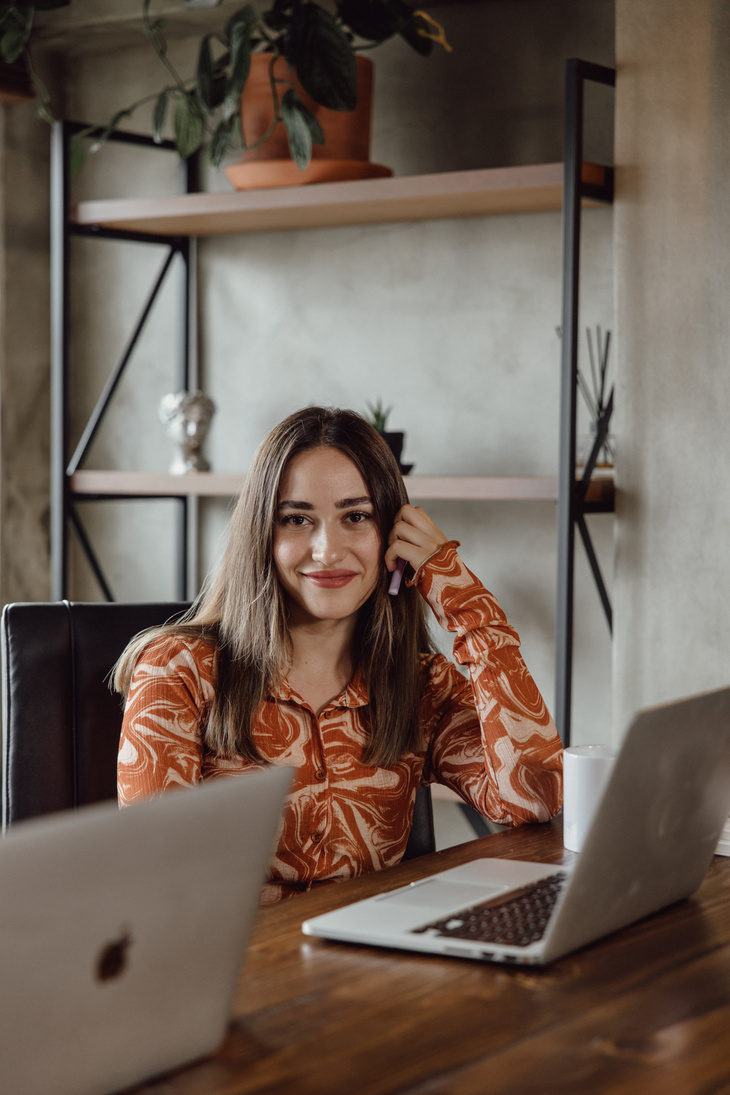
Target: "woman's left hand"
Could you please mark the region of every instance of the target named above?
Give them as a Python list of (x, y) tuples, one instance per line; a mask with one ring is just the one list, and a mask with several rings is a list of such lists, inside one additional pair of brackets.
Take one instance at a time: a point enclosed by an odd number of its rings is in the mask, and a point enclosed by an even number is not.
[(388, 538), (389, 545), (385, 554), (385, 564), (388, 571), (394, 572), (398, 557), (410, 564), (414, 572), (449, 539), (434, 523), (422, 508), (406, 504), (399, 510)]

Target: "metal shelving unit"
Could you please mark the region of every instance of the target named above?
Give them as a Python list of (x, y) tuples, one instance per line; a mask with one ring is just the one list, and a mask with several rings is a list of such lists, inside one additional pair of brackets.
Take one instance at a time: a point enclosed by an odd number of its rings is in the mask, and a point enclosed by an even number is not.
[[(68, 529), (72, 528), (106, 600), (115, 600), (76, 507), (72, 479), (80, 470), (161, 290), (176, 265), (182, 265), (179, 346), (174, 381), (180, 390), (188, 387), (191, 377), (191, 329), (194, 241), (190, 236), (139, 232), (129, 228), (121, 230), (100, 224), (85, 225), (74, 222), (70, 201), (70, 143), (73, 135), (86, 127), (78, 123), (60, 121), (53, 124), (51, 154), (51, 596), (58, 601), (66, 597), (68, 577)], [(71, 240), (73, 235), (165, 246), (166, 254), (122, 354), (111, 372), (76, 446), (69, 456), (70, 287), (69, 273)], [(175, 492), (167, 496), (177, 500), (177, 595), (180, 600), (190, 599), (188, 547), (191, 518), (190, 497)], [(109, 139), (121, 143), (156, 149), (178, 156), (173, 141), (156, 142), (145, 136), (115, 131)], [(190, 159), (181, 165), (181, 185), (185, 195), (197, 191), (196, 162)]]
[[(179, 508), (177, 546), (178, 597), (185, 601), (195, 594), (188, 577), (191, 504), (199, 496), (231, 496), (239, 487), (242, 473), (204, 473), (182, 480), (163, 474), (84, 470), (84, 460), (161, 288), (178, 258), (182, 262), (181, 327), (176, 386), (187, 389), (191, 376), (191, 322), (195, 239), (203, 236), (260, 231), (563, 210), (564, 238), (560, 461), (559, 478), (409, 477), (410, 492), (417, 499), (512, 500), (558, 500), (558, 593), (556, 722), (566, 745), (570, 739), (570, 727), (575, 529), (579, 529), (610, 626), (610, 605), (585, 520), (586, 514), (613, 510), (613, 483), (590, 478), (607, 431), (612, 407), (612, 395), (581, 481), (576, 481), (575, 455), (580, 241), (580, 209), (612, 202), (613, 169), (582, 162), (583, 87), (586, 79), (613, 85), (614, 71), (580, 61), (567, 62), (565, 162), (404, 178), (377, 179), (279, 190), (210, 194), (198, 193), (193, 162), (183, 165), (182, 193), (167, 198), (84, 202), (72, 210), (68, 182), (69, 141), (82, 125), (65, 122), (54, 126), (52, 153), (52, 587), (55, 600), (67, 595), (68, 529), (72, 528), (106, 599), (114, 597), (79, 517), (76, 502), (120, 498), (174, 498)], [(69, 321), (69, 252), (74, 235), (164, 245), (168, 252), (127, 343), (71, 456), (68, 431)], [(174, 152), (172, 142), (155, 145), (150, 138), (117, 132), (111, 139)]]

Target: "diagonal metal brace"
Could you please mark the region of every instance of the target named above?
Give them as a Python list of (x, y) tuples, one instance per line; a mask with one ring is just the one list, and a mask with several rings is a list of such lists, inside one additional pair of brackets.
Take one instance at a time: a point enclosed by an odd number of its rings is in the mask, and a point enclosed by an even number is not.
[(600, 567), (583, 513), (576, 516), (576, 523), (580, 533), (589, 563), (604, 611), (610, 632), (612, 635), (612, 608)]
[(107, 602), (113, 602), (115, 599), (103, 573), (102, 569), (85, 530), (75, 509), (71, 507), (69, 511), (69, 518), (85, 556)]
[(126, 367), (131, 357), (172, 263), (179, 250), (179, 245), (173, 243), (153, 287), (143, 308), (136, 326), (121, 358), (108, 379), (66, 469), (66, 475), (72, 475), (77, 471), (86, 456)]
[(597, 430), (595, 439), (581, 479), (577, 487), (577, 499), (580, 505), (585, 501), (586, 495), (597, 460), (599, 453), (605, 442), (608, 432), (613, 409), (614, 391), (613, 385), (608, 401), (597, 421)]

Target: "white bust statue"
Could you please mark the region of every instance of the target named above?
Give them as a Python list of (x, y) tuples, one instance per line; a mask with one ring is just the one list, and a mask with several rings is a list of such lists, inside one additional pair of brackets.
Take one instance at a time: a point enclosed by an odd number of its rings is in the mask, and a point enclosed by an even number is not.
[(158, 415), (168, 437), (177, 448), (169, 470), (171, 474), (178, 475), (209, 470), (209, 465), (202, 455), (200, 450), (216, 407), (213, 401), (201, 392), (178, 391), (164, 395), (159, 404)]

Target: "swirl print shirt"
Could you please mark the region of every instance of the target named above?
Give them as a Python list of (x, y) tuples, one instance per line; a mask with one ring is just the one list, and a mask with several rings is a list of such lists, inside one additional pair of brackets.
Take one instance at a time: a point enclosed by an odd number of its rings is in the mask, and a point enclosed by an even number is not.
[[(295, 774), (262, 902), (269, 903), (317, 884), (344, 879), (399, 863), (407, 843), (418, 785), (439, 781), (488, 818), (505, 826), (547, 821), (559, 811), (562, 799), (562, 755), (560, 739), (540, 694), (523, 661), (517, 636), (495, 599), (461, 561), (453, 540), (430, 557), (411, 579), (443, 627), (455, 634), (454, 660), (468, 671), (467, 676), (441, 654), (422, 655), (428, 676), (421, 707), (422, 745), (391, 767), (369, 767), (361, 759), (367, 736), (367, 687), (358, 672), (342, 692), (318, 714), (285, 682), (261, 705), (256, 717), (253, 740), (270, 764), (293, 766)], [(206, 641), (166, 635), (149, 643), (134, 670), (125, 710), (118, 762), (118, 793), (121, 806), (173, 788), (195, 785), (202, 780), (240, 774), (257, 766), (248, 760), (220, 757), (207, 749), (202, 736), (214, 695), (213, 649)]]

